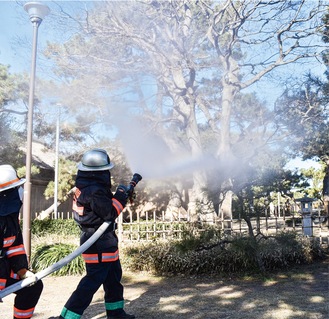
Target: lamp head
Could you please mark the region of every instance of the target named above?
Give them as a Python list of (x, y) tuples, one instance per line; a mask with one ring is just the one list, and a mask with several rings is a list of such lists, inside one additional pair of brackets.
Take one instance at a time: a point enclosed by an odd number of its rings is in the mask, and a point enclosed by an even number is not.
[(24, 5), (25, 12), (26, 11), (27, 11), (30, 17), (30, 19), (32, 23), (35, 22), (41, 23), (41, 22), (48, 13), (49, 15), (50, 10), (49, 7), (41, 3), (37, 2), (29, 2)]

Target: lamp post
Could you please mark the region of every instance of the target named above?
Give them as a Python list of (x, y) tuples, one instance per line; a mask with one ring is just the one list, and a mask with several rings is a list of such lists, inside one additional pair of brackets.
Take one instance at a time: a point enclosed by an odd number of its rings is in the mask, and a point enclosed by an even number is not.
[(24, 5), (24, 9), (28, 13), (33, 26), (33, 34), (32, 55), (31, 72), (30, 76), (29, 101), (27, 131), (26, 163), (26, 182), (24, 186), (23, 216), (23, 235), (24, 243), (28, 259), (30, 259), (31, 251), (31, 175), (32, 153), (33, 118), (34, 97), (35, 79), (36, 64), (37, 48), (38, 28), (44, 18), (50, 11), (46, 5), (36, 2), (29, 2)]
[(57, 219), (58, 211), (58, 187), (59, 167), (59, 148), (60, 128), (60, 104), (57, 104), (57, 111), (56, 130), (56, 140), (55, 159), (55, 167), (54, 194), (54, 218)]

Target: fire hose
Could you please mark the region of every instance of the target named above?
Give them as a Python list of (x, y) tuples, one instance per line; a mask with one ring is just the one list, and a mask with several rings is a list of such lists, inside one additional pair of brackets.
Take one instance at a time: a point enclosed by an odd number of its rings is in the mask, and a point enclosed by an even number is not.
[[(20, 281), (0, 291), (0, 302), (2, 302), (2, 298), (23, 288), (28, 286), (58, 270), (80, 255), (94, 243), (96, 242), (98, 238), (102, 235), (112, 222), (110, 221), (105, 221), (89, 239), (70, 254), (60, 260), (52, 265), (41, 271), (35, 274), (35, 277), (30, 277)], [(134, 193), (134, 188), (137, 184), (142, 178), (142, 176), (136, 173), (135, 173), (127, 188), (126, 195), (132, 202)]]

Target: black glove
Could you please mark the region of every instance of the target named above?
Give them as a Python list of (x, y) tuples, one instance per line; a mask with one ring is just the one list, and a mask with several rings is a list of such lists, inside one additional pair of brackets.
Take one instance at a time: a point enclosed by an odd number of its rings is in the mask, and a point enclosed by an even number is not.
[(115, 195), (114, 193), (114, 198), (117, 199), (124, 207), (127, 203), (128, 195), (127, 190), (128, 190), (126, 186), (122, 185), (119, 185), (116, 190)]
[(136, 194), (134, 190), (128, 195), (130, 202), (131, 203), (133, 203), (136, 198)]

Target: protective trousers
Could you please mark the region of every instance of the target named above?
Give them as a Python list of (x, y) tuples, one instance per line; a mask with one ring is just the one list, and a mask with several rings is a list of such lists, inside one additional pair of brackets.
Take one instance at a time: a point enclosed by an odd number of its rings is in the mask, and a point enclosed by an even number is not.
[(107, 316), (120, 314), (123, 310), (124, 306), (123, 291), (123, 287), (121, 283), (122, 271), (120, 261), (119, 259), (111, 262), (91, 263), (86, 263), (86, 276), (82, 278), (77, 287), (65, 305), (62, 311), (61, 316), (66, 319), (80, 319), (84, 311), (91, 303), (93, 296), (103, 283), (105, 295), (104, 299)]
[[(13, 319), (28, 319), (32, 318), (34, 311), (36, 305), (43, 289), (43, 285), (42, 281), (38, 281), (38, 282), (32, 285), (19, 290), (15, 293), (16, 295), (14, 302)], [(14, 284), (18, 280), (8, 279), (8, 285)]]
[[(26, 255), (23, 243), (22, 232), (21, 234), (18, 218), (18, 213), (16, 214), (12, 214), (5, 216), (0, 216), (0, 275), (0, 290), (18, 282), (20, 280), (17, 274), (17, 271), (24, 268), (28, 268), (27, 256)], [(28, 319), (32, 317), (35, 308), (43, 289), (42, 281), (39, 281), (31, 286), (29, 286), (17, 291), (14, 303), (14, 319)]]

